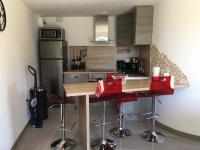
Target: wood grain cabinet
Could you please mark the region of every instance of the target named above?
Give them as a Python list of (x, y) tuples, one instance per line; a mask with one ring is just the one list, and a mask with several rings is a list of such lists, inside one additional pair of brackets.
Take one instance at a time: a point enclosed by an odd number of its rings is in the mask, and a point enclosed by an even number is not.
[(119, 46), (123, 46), (142, 45), (148, 45), (152, 43), (152, 38), (153, 18), (153, 7), (151, 6), (138, 6), (131, 12), (124, 14), (118, 15), (117, 18), (117, 45)]
[(133, 13), (125, 13), (127, 14), (122, 14), (118, 16), (117, 17), (117, 45), (120, 46), (128, 46), (132, 45), (132, 37), (133, 31), (132, 33), (133, 19), (132, 21), (133, 17)]

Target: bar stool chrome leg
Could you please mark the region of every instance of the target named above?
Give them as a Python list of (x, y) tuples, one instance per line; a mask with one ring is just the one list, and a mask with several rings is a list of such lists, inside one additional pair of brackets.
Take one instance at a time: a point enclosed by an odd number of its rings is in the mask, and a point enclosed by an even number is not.
[(65, 125), (65, 104), (60, 104), (60, 127), (62, 138), (55, 141), (51, 144), (51, 149), (53, 150), (64, 149), (68, 147), (72, 148), (73, 150), (76, 147), (77, 143), (75, 140), (71, 139), (65, 137), (66, 132)]
[(120, 107), (119, 122), (119, 126), (117, 127), (112, 128), (110, 131), (110, 135), (117, 138), (125, 138), (131, 136), (132, 134), (131, 130), (124, 128), (124, 117), (123, 110), (123, 106)]
[(153, 115), (151, 119), (152, 119), (152, 130), (146, 131), (144, 131), (141, 135), (142, 138), (146, 141), (156, 143), (163, 143), (165, 138), (165, 136), (161, 133), (157, 132), (155, 128), (156, 110), (156, 97), (154, 96), (152, 96), (152, 115)]
[(106, 117), (106, 103), (104, 100), (102, 103), (102, 125), (101, 123), (102, 128), (101, 130), (102, 138), (96, 139), (91, 143), (91, 147), (95, 149), (96, 148), (98, 148), (98, 150), (114, 150), (116, 148), (116, 144), (113, 140), (109, 139), (106, 139), (105, 136), (105, 131), (106, 119), (105, 115)]

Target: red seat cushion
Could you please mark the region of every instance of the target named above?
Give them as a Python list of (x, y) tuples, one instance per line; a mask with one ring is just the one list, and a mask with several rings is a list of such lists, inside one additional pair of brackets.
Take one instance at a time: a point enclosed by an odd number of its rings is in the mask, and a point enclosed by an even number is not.
[(136, 95), (137, 93), (137, 97), (150, 97), (151, 96), (150, 91), (146, 91), (142, 92), (137, 92)]
[(121, 94), (112, 94), (108, 95), (105, 95), (98, 97), (94, 95), (95, 96), (90, 96), (90, 97), (89, 100), (90, 98), (90, 103), (98, 102), (105, 101), (116, 101), (116, 100), (121, 98)]
[(102, 80), (98, 81), (96, 91), (96, 95), (97, 97), (108, 96), (115, 94), (119, 94), (122, 93), (122, 82), (121, 84), (122, 80), (120, 79), (104, 79), (106, 80)]
[(122, 103), (126, 102), (137, 101), (137, 97), (136, 93), (124, 93), (124, 91), (121, 95), (120, 99), (116, 99), (115, 102), (117, 109), (119, 109)]
[(122, 80), (124, 76), (123, 74), (118, 74), (108, 73), (107, 76), (106, 80), (104, 80), (98, 81), (97, 86), (96, 93), (96, 97), (92, 97), (90, 98), (90, 102), (104, 101), (109, 100), (114, 100), (118, 107), (122, 102), (128, 102), (137, 100), (137, 95), (134, 93), (123, 93), (122, 90)]
[(90, 98), (90, 102), (104, 101), (111, 100), (119, 99), (121, 98), (122, 88), (122, 80), (120, 79), (113, 79), (112, 73), (108, 73), (107, 76), (107, 78), (103, 80), (99, 80), (97, 83), (96, 92), (96, 96), (91, 96)]
[(171, 76), (165, 76), (163, 77), (152, 77), (150, 88), (150, 90), (148, 91), (142, 92), (138, 92), (137, 95), (139, 97), (145, 97), (156, 96), (167, 95), (171, 95), (174, 93), (174, 89), (171, 86)]

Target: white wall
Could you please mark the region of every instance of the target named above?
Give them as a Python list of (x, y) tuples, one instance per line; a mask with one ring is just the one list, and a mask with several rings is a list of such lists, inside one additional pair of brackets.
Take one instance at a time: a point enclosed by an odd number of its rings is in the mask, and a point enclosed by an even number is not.
[(157, 45), (163, 52), (167, 54), (172, 61), (178, 65), (187, 76), (191, 85), (188, 88), (175, 90), (174, 96), (170, 97), (165, 97), (161, 98), (163, 104), (158, 104), (158, 108), (160, 116), (158, 120), (162, 123), (172, 128), (188, 133), (200, 136), (200, 96), (199, 92), (200, 86), (200, 72), (199, 68), (200, 60), (200, 45), (199, 41), (200, 37), (200, 0), (162, 0), (155, 4), (153, 38), (153, 44)]
[[(98, 45), (93, 43), (92, 40), (94, 40), (93, 36), (94, 32), (93, 25), (93, 17), (63, 17), (63, 21), (59, 22), (60, 21), (56, 21), (56, 17), (45, 17), (46, 22), (48, 26), (60, 26), (64, 28), (66, 33), (66, 40), (67, 40), (69, 45), (72, 46), (92, 46), (97, 45), (98, 47), (99, 43)], [(109, 38), (114, 41), (110, 43), (112, 44), (107, 44), (107, 46), (112, 46), (116, 45), (115, 40), (115, 17), (110, 16), (108, 19), (109, 23)], [(40, 26), (43, 26), (42, 22), (42, 18), (40, 18), (39, 21)], [(100, 45), (101, 47), (102, 45), (102, 44)]]
[(1, 117), (0, 126), (0, 150), (9, 150), (12, 146), (23, 129), (29, 119), (28, 110), (26, 104), (26, 99), (28, 96), (28, 91), (32, 84), (31, 77), (28, 73), (26, 69), (28, 64), (35, 66), (37, 66), (37, 31), (37, 24), (38, 26), (37, 17), (19, 0), (3, 0), (7, 15), (7, 26), (4, 32), (0, 32), (0, 119)]

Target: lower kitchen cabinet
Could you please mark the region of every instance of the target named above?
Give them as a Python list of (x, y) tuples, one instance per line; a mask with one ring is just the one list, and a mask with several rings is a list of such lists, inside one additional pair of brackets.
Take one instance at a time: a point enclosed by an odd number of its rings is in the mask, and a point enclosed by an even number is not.
[(65, 73), (64, 76), (64, 83), (79, 83), (88, 82), (88, 74), (86, 73), (82, 74), (78, 73)]

